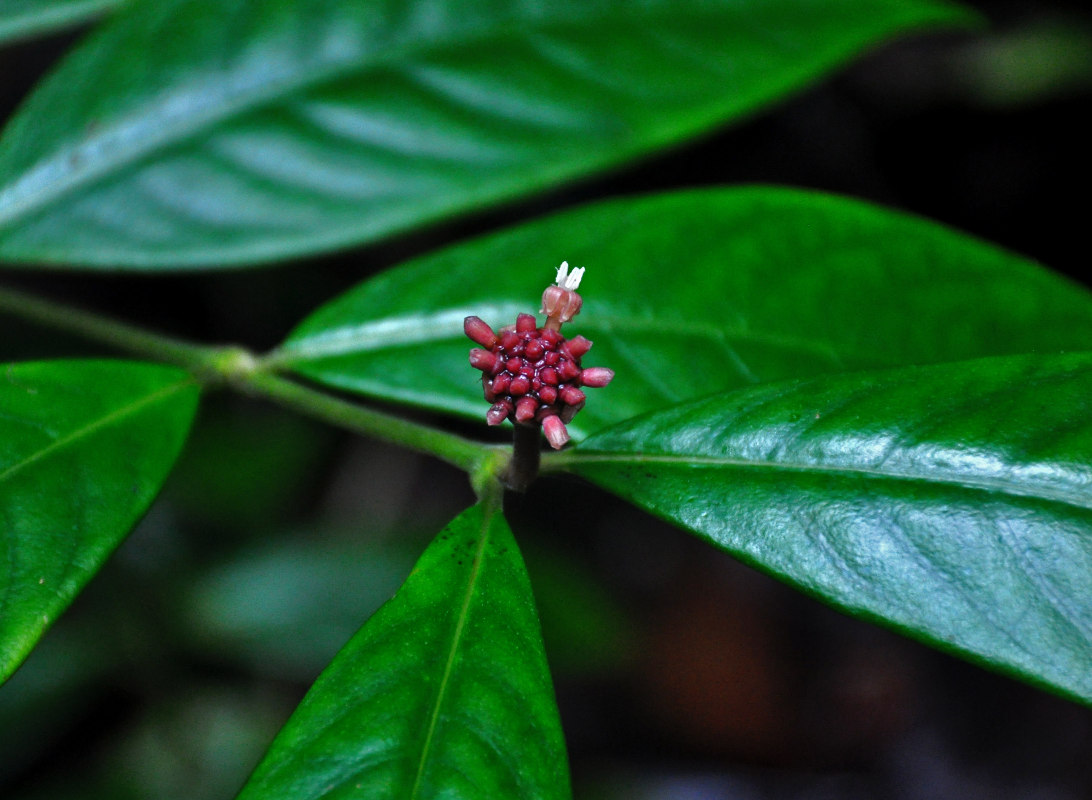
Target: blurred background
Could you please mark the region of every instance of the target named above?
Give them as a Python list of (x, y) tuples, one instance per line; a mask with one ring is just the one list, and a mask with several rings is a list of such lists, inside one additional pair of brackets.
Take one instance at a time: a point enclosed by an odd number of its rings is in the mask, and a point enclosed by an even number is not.
[[(548, 479), (508, 502), (511, 519), (532, 574), (568, 741), (578, 799), (844, 798), (1015, 798), (1041, 800), (1092, 798), (1092, 711), (840, 615), (577, 480)], [(213, 396), (203, 409), (182, 461), (147, 517), (0, 694), (0, 797), (16, 800), (55, 798), (230, 798), (314, 678), (367, 617), (396, 590), (433, 534), (474, 499), (463, 475), (439, 463), (340, 432), (239, 397)], [(4, 272), (2, 282), (201, 342), (236, 342), (259, 351), (273, 346), (311, 309), (374, 272), (445, 244), (590, 199), (699, 185), (764, 182), (840, 192), (923, 215), (1001, 244), (1085, 282), (1092, 75), (1092, 12), (1084, 2), (969, 2), (993, 21), (988, 31), (915, 37), (885, 46), (831, 78), (746, 122), (630, 168), (507, 207), (373, 246), (308, 262), (222, 274), (161, 277)], [(0, 49), (0, 110), (5, 118), (80, 33)], [(81, 342), (0, 318), (2, 360), (101, 353)], [(444, 421), (451, 429), (480, 437), (480, 425)]]

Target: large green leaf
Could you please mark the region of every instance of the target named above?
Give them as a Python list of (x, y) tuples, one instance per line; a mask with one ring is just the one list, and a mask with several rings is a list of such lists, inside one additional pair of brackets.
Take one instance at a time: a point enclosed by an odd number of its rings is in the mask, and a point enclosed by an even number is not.
[(1092, 703), (1092, 383), (1092, 352), (1065, 355), (1009, 357), (776, 383), (712, 397), (633, 420), (588, 438), (575, 451), (557, 456), (549, 468), (566, 467), (731, 552), (738, 557), (852, 613), (883, 621), (912, 635)]
[(506, 0), (154, 0), (129, 7), (69, 58), (33, 95), (0, 140), (0, 260), (114, 267), (219, 266), (268, 260), (369, 240), (434, 219), (535, 190), (639, 155), (753, 111), (820, 76), (868, 46), (907, 30), (968, 21), (967, 12), (934, 0), (690, 0), (510, 2)]
[(404, 800), (411, 798), (568, 798), (570, 794), (563, 740), (530, 587), (519, 551), (504, 519), (492, 504), (481, 504), (458, 516), (426, 551), (402, 588), (354, 637), (318, 679), (240, 795), (240, 800), (362, 797)]
[(51, 361), (7, 365), (0, 379), (0, 681), (10, 675), (45, 631), (112, 552), (151, 503), (180, 450), (195, 411), (198, 392), (195, 382), (180, 370), (146, 364), (115, 361)]
[(58, 30), (87, 21), (120, 5), (127, 0), (0, 0), (0, 45), (13, 41)]
[(951, 360), (996, 354), (1085, 348), (1092, 339), (1092, 295), (1032, 263), (928, 222), (842, 198), (785, 189), (744, 188), (680, 193), (595, 204), (430, 255), (368, 281), (319, 310), (294, 331), (276, 358), (303, 375), (344, 389), (482, 418), (486, 409), (476, 372), (467, 366), (463, 316), (474, 313), (496, 327), (514, 322), (518, 311), (537, 311), (540, 294), (562, 257), (586, 267), (583, 313), (565, 328), (596, 342), (584, 364), (612, 366), (618, 374), (611, 386), (591, 391), (587, 407), (572, 424), (576, 432), (595, 430), (638, 413), (705, 394), (758, 382), (846, 369)]

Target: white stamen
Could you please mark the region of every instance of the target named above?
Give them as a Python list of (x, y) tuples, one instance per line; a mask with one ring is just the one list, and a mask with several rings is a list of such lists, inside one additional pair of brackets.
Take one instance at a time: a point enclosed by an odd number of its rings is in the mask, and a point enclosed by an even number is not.
[(557, 271), (557, 276), (556, 285), (568, 290), (575, 291), (579, 286), (586, 268), (582, 267), (573, 269), (571, 273), (569, 273), (568, 261), (564, 261)]

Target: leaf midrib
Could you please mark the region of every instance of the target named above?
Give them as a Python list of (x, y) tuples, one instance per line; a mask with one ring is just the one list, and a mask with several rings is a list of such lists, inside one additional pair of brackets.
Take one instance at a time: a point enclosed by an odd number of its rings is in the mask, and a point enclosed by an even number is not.
[[(279, 365), (291, 366), (330, 357), (378, 351), (413, 345), (431, 344), (466, 339), (460, 329), (467, 310), (464, 306), (424, 315), (373, 321), (361, 325), (333, 328), (318, 335), (306, 335), (297, 339), (290, 339), (266, 358), (269, 362)], [(769, 345), (787, 350), (814, 353), (836, 364), (843, 364), (843, 359), (830, 344), (797, 337), (755, 330), (748, 326), (718, 328), (708, 324), (696, 324), (683, 320), (635, 317), (624, 312), (612, 316), (610, 307), (597, 309), (595, 319), (573, 321), (573, 326), (593, 335), (621, 332), (653, 333), (666, 336), (690, 336), (719, 341), (744, 341)], [(531, 304), (510, 303), (503, 306), (486, 306), (486, 312), (501, 319), (527, 309)], [(434, 335), (438, 331), (457, 324), (458, 328), (449, 334)]]
[[(27, 468), (57, 454), (72, 445), (77, 444), (125, 418), (139, 413), (146, 408), (185, 388), (197, 384), (193, 377), (187, 377), (119, 408), (54, 440), (48, 445), (37, 450), (0, 472), (0, 485)], [(13, 663), (17, 662), (26, 652), (21, 653), (16, 649), (0, 661), (0, 673), (6, 673)], [(12, 594), (9, 590), (0, 594), (0, 618), (4, 618), (4, 610), (11, 600)], [(14, 556), (14, 547), (9, 555)]]
[(0, 474), (0, 484), (32, 465), (48, 458), (70, 446), (89, 438), (105, 428), (129, 416), (139, 413), (147, 407), (186, 387), (196, 385), (196, 379), (189, 377), (159, 389), (152, 393), (118, 408), (113, 411), (67, 433), (4, 469)]
[(957, 479), (953, 476), (932, 476), (922, 473), (913, 473), (845, 465), (808, 464), (788, 461), (766, 461), (718, 456), (659, 453), (583, 453), (576, 449), (572, 453), (544, 458), (542, 472), (552, 472), (579, 467), (584, 464), (665, 464), (670, 466), (728, 468), (797, 473), (817, 473), (862, 478), (867, 480), (933, 484), (958, 489), (999, 493), (1006, 496), (1037, 499), (1084, 510), (1092, 510), (1092, 492), (1082, 493), (1075, 489), (1068, 492), (1052, 491), (1042, 485), (1029, 486), (995, 478), (967, 476)]
[(463, 599), (456, 621), (451, 643), (441, 676), (421, 751), (415, 772), (414, 783), (409, 796), (410, 800), (417, 800), (422, 784), (435, 733), (439, 722), (440, 712), (445, 700), (473, 597), (481, 571), (486, 546), (490, 538), (489, 531), (496, 510), (487, 503), (484, 508), (478, 543)]

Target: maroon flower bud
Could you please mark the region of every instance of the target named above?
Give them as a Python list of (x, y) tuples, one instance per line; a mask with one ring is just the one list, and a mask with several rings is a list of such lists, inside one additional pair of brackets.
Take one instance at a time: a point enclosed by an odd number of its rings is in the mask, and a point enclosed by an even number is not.
[(517, 320), (515, 328), (517, 332), (525, 333), (533, 331), (537, 328), (537, 323), (535, 317), (529, 314), (522, 313), (517, 316)]
[(568, 405), (573, 406), (582, 405), (586, 399), (586, 394), (579, 389), (571, 385), (567, 385), (559, 390), (559, 396), (562, 401)]
[(495, 345), (497, 341), (497, 337), (489, 325), (476, 316), (469, 316), (464, 319), (464, 331), (469, 338), (488, 349), (492, 349)]
[(556, 450), (560, 450), (569, 440), (569, 435), (564, 423), (558, 416), (552, 415), (545, 418), (542, 422), (543, 430), (546, 438), (550, 445)]
[(501, 424), (509, 415), (513, 409), (512, 404), (506, 400), (502, 400), (495, 403), (489, 410), (486, 415), (487, 423), (492, 426)]
[(557, 371), (562, 381), (570, 381), (577, 377), (581, 372), (580, 368), (576, 362), (568, 359), (563, 359), (559, 365)]
[(471, 366), (479, 370), (486, 371), (491, 371), (496, 364), (497, 360), (496, 356), (490, 351), (479, 348), (472, 348), (469, 353), (469, 359)]
[(544, 345), (539, 341), (535, 339), (531, 339), (526, 344), (524, 348), (524, 354), (527, 359), (534, 361), (536, 361), (544, 356), (545, 349)]
[(539, 398), (543, 404), (552, 405), (557, 401), (558, 395), (558, 391), (554, 386), (548, 385), (543, 385), (538, 391)]
[(593, 342), (580, 335), (579, 335), (568, 341), (568, 348), (571, 356), (575, 359), (579, 359), (591, 349)]
[(528, 396), (524, 396), (516, 403), (515, 410), (515, 420), (519, 422), (527, 422), (534, 418), (538, 407), (537, 401), (532, 397)]
[(585, 386), (599, 388), (607, 386), (613, 378), (615, 374), (613, 370), (603, 367), (590, 367), (583, 370), (581, 374), (581, 383)]
[(508, 388), (509, 393), (513, 396), (521, 396), (526, 394), (531, 388), (531, 381), (526, 377), (521, 375), (512, 380)]

